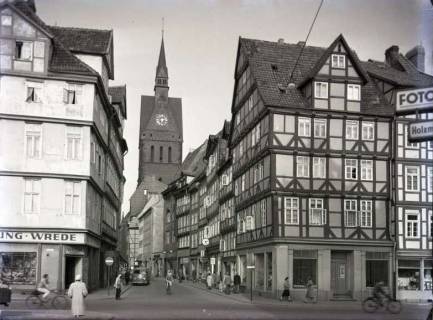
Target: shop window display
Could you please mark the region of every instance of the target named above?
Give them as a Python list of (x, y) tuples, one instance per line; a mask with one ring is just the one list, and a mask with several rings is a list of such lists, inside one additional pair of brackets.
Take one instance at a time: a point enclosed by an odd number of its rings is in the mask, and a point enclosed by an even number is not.
[(433, 289), (432, 286), (432, 260), (424, 260), (424, 290), (430, 291)]
[(420, 290), (420, 261), (412, 260), (399, 260), (398, 279), (398, 290)]
[(308, 280), (308, 279), (312, 278), (313, 283), (317, 284), (317, 251), (311, 250), (294, 250), (293, 269), (293, 285), (298, 286), (305, 286)]
[(0, 263), (1, 277), (7, 282), (12, 285), (36, 285), (36, 273), (37, 257), (36, 252), (4, 252), (0, 254)]

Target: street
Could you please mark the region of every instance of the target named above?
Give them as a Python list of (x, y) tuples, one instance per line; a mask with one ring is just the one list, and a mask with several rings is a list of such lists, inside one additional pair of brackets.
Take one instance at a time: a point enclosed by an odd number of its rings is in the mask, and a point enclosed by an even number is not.
[[(175, 283), (172, 295), (166, 295), (163, 279), (153, 280), (149, 286), (136, 286), (132, 287), (124, 293), (121, 300), (117, 301), (113, 298), (113, 289), (109, 298), (106, 291), (99, 291), (88, 296), (87, 301), (88, 319), (207, 319), (297, 319), (301, 320), (312, 319), (345, 319), (358, 320), (370, 319), (385, 320), (390, 319), (425, 320), (429, 307), (425, 304), (405, 304), (401, 314), (394, 315), (382, 310), (374, 314), (368, 314), (364, 313), (359, 302), (320, 302), (314, 305), (307, 305), (298, 301), (289, 304), (275, 300), (254, 297), (254, 304), (250, 303), (248, 296), (238, 294), (226, 296), (214, 290), (209, 291), (201, 285), (193, 285), (189, 283)], [(46, 318), (57, 319), (70, 317), (68, 312), (62, 311), (50, 311), (51, 316)], [(9, 309), (25, 309), (24, 302), (22, 300), (13, 302)], [(23, 317), (18, 317), (19, 311), (13, 316), (3, 316), (3, 319), (31, 319), (30, 313)], [(44, 319), (44, 312), (37, 314), (32, 314), (39, 319)]]

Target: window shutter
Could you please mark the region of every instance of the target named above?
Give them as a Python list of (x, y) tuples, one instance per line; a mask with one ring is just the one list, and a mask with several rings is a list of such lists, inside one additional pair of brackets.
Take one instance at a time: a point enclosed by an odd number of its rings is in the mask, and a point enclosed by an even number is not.
[(68, 90), (64, 88), (63, 91), (63, 101), (66, 105), (68, 102)]
[(32, 87), (28, 87), (27, 90), (27, 95), (26, 102), (29, 102), (33, 101), (34, 92), (34, 88)]

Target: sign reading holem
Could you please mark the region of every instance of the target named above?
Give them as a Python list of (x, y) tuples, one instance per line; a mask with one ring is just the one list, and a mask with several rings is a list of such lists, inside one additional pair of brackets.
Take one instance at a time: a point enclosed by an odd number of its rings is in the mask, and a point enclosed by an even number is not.
[(425, 121), (421, 121), (411, 122), (409, 125), (409, 134), (408, 138), (409, 142), (417, 142), (428, 141), (433, 140), (433, 120), (427, 120)]
[(398, 91), (396, 99), (396, 113), (413, 113), (417, 110), (422, 111), (433, 110), (433, 87), (429, 88), (425, 88), (410, 90)]

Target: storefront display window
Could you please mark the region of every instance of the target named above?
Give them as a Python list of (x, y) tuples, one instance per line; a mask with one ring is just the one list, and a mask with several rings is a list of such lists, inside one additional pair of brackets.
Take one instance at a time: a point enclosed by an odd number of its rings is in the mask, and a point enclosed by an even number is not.
[(294, 250), (293, 269), (293, 285), (298, 286), (305, 286), (309, 278), (311, 278), (314, 284), (317, 284), (317, 251), (311, 250)]
[(424, 260), (424, 290), (429, 291), (433, 290), (432, 289), (432, 260)]
[(272, 289), (272, 253), (267, 253), (267, 269), (266, 267), (267, 273), (267, 285), (266, 289), (269, 291), (273, 290)]
[(265, 282), (264, 275), (265, 277), (264, 270), (264, 254), (255, 254), (255, 281), (255, 288), (261, 290), (265, 289), (264, 288), (264, 280)]
[(0, 255), (0, 263), (1, 277), (7, 282), (12, 285), (36, 285), (36, 274), (37, 256), (36, 252), (2, 252)]
[(386, 287), (388, 284), (388, 261), (384, 260), (367, 260), (366, 263), (366, 286), (369, 287), (373, 287), (379, 282), (383, 282)]
[(398, 265), (399, 263), (398, 274), (398, 290), (420, 290), (420, 260), (399, 260)]

